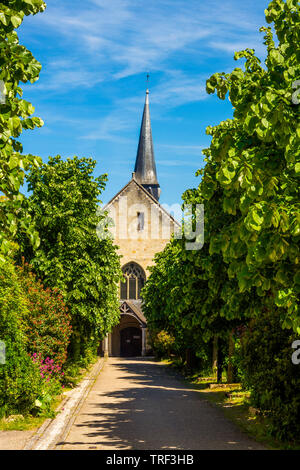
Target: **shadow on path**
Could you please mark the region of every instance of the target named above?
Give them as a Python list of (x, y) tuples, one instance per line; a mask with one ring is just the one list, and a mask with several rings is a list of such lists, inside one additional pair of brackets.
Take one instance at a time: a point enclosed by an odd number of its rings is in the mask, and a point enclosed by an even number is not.
[(62, 443), (65, 448), (82, 448), (82, 446), (97, 446), (97, 449), (152, 449), (264, 449), (261, 445), (251, 440), (232, 423), (226, 419), (221, 411), (213, 407), (194, 390), (183, 383), (179, 375), (162, 364), (142, 358), (124, 359), (111, 358), (98, 378), (71, 430), (66, 442)]

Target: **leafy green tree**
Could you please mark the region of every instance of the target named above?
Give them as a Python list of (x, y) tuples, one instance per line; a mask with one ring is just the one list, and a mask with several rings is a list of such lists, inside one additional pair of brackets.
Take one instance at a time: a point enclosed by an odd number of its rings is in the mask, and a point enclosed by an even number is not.
[(32, 129), (43, 125), (43, 121), (37, 117), (33, 117), (34, 109), (33, 105), (22, 98), (22, 90), (19, 83), (35, 82), (39, 76), (41, 65), (25, 47), (19, 43), (18, 36), (15, 29), (20, 26), (25, 16), (42, 12), (46, 6), (42, 0), (11, 0), (0, 2), (0, 79), (1, 89), (0, 112), (0, 197), (0, 243), (0, 257), (4, 257), (11, 252), (11, 242), (15, 239), (17, 231), (23, 231), (28, 234), (33, 244), (38, 245), (38, 235), (33, 229), (30, 219), (23, 209), (24, 196), (20, 194), (20, 187), (24, 181), (25, 172), (31, 166), (38, 166), (40, 159), (32, 155), (22, 155), (22, 144), (17, 140), (23, 130)]
[(110, 239), (99, 240), (96, 233), (97, 226), (104, 216), (96, 214), (100, 203), (98, 199), (105, 186), (106, 174), (93, 179), (93, 173), (96, 162), (89, 158), (74, 158), (63, 161), (59, 155), (37, 168), (32, 168), (28, 176), (29, 188), (32, 192), (29, 201), (30, 212), (41, 239), (40, 247), (36, 250), (27, 251), (27, 257), (46, 287), (57, 288), (61, 291), (71, 314), (73, 331), (71, 352), (75, 358), (88, 354), (89, 349), (95, 350), (100, 341), (119, 320), (118, 285), (121, 278), (120, 262), (115, 247)]
[[(210, 255), (208, 249), (208, 243), (204, 244), (203, 249), (198, 251), (186, 250), (185, 244), (186, 240), (172, 240), (161, 253), (157, 254), (155, 258), (155, 265), (149, 268), (151, 273), (143, 291), (144, 307), (149, 326), (154, 331), (165, 330), (175, 338), (174, 348), (179, 356), (189, 364), (188, 355), (194, 355), (200, 359), (207, 370), (212, 363), (212, 345), (214, 336), (219, 338), (219, 352), (223, 349), (222, 345), (226, 344), (229, 332), (235, 327), (241, 324), (241, 299), (236, 300), (235, 310), (226, 313), (226, 300), (228, 296), (236, 295), (237, 283), (228, 279), (226, 267), (221, 257), (216, 255)], [(216, 204), (212, 202), (214, 212), (206, 211), (205, 222), (210, 217), (216, 224)], [(192, 190), (183, 195), (187, 203), (195, 202), (191, 194), (196, 195)]]
[(220, 255), (228, 266), (228, 277), (237, 280), (240, 293), (252, 291), (261, 300), (255, 304), (253, 314), (259, 315), (262, 307), (271, 310), (279, 308), (282, 326), (300, 332), (299, 295), (300, 276), (299, 265), (299, 248), (300, 226), (299, 203), (300, 146), (299, 107), (293, 103), (293, 84), (300, 77), (299, 58), (299, 3), (295, 0), (273, 0), (265, 12), (267, 23), (273, 23), (277, 38), (275, 42), (271, 28), (261, 28), (265, 33), (265, 43), (267, 47), (267, 56), (264, 68), (251, 49), (236, 53), (235, 59), (245, 58), (245, 70), (236, 67), (230, 74), (216, 73), (207, 82), (207, 93), (217, 92), (219, 98), (224, 99), (227, 93), (234, 108), (234, 118), (206, 130), (213, 138), (210, 148), (205, 150), (206, 164), (199, 190), (205, 201), (209, 201), (217, 192), (221, 192), (224, 221), (229, 214), (233, 219), (210, 238), (210, 253)]
[(235, 326), (247, 324), (251, 318), (255, 318), (269, 311), (279, 316), (281, 326), (300, 332), (299, 299), (299, 242), (300, 230), (299, 207), (299, 107), (293, 103), (294, 83), (299, 77), (299, 2), (275, 0), (271, 2), (265, 13), (268, 23), (273, 22), (278, 41), (276, 45), (270, 28), (263, 28), (268, 53), (264, 68), (252, 50), (248, 49), (235, 54), (236, 59), (245, 58), (245, 71), (238, 67), (231, 73), (214, 74), (207, 82), (207, 93), (217, 92), (220, 99), (225, 99), (227, 92), (234, 108), (234, 117), (206, 130), (212, 137), (211, 147), (204, 151), (206, 164), (204, 169), (197, 171), (202, 178), (198, 188), (185, 191), (183, 201), (188, 204), (205, 204), (205, 241), (201, 251), (185, 250), (185, 240), (174, 240), (155, 259), (156, 263), (143, 291), (146, 315), (153, 327), (166, 331), (174, 336), (177, 343), (186, 338), (185, 348), (191, 343), (195, 351), (201, 349), (201, 340), (210, 341), (215, 334), (224, 340)]

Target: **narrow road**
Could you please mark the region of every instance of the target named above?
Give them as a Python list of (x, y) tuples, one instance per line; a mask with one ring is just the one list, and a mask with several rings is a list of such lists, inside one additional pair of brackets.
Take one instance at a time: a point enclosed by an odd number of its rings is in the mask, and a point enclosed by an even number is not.
[(200, 397), (198, 392), (184, 385), (178, 375), (165, 366), (145, 358), (124, 359), (120, 358), (109, 358), (79, 412), (64, 442), (59, 443), (61, 450), (73, 449), (121, 450), (130, 449), (136, 450), (175, 449), (192, 450), (205, 449), (264, 449), (261, 445), (251, 440), (232, 423), (225, 418), (221, 410), (216, 409)]

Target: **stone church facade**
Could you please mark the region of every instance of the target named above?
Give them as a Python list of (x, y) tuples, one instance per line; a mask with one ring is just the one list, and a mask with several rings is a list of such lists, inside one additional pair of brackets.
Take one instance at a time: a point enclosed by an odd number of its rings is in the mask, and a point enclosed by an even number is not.
[(119, 247), (119, 251), (125, 282), (120, 284), (120, 322), (104, 340), (102, 348), (105, 355), (114, 356), (134, 356), (147, 355), (149, 348), (147, 325), (147, 321), (143, 313), (142, 302), (140, 292), (149, 274), (148, 267), (153, 264), (154, 255), (164, 249), (173, 232), (179, 229), (181, 225), (159, 204), (160, 188), (157, 178), (152, 136), (149, 105), (149, 92), (147, 89), (135, 166), (131, 179), (111, 200), (105, 207), (114, 223), (112, 230), (115, 244)]

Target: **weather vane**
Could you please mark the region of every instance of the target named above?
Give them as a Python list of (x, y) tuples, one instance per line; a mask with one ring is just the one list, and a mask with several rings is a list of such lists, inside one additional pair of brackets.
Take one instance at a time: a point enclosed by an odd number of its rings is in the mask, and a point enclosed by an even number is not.
[(151, 75), (147, 74), (147, 90), (149, 87), (149, 80), (150, 76)]

